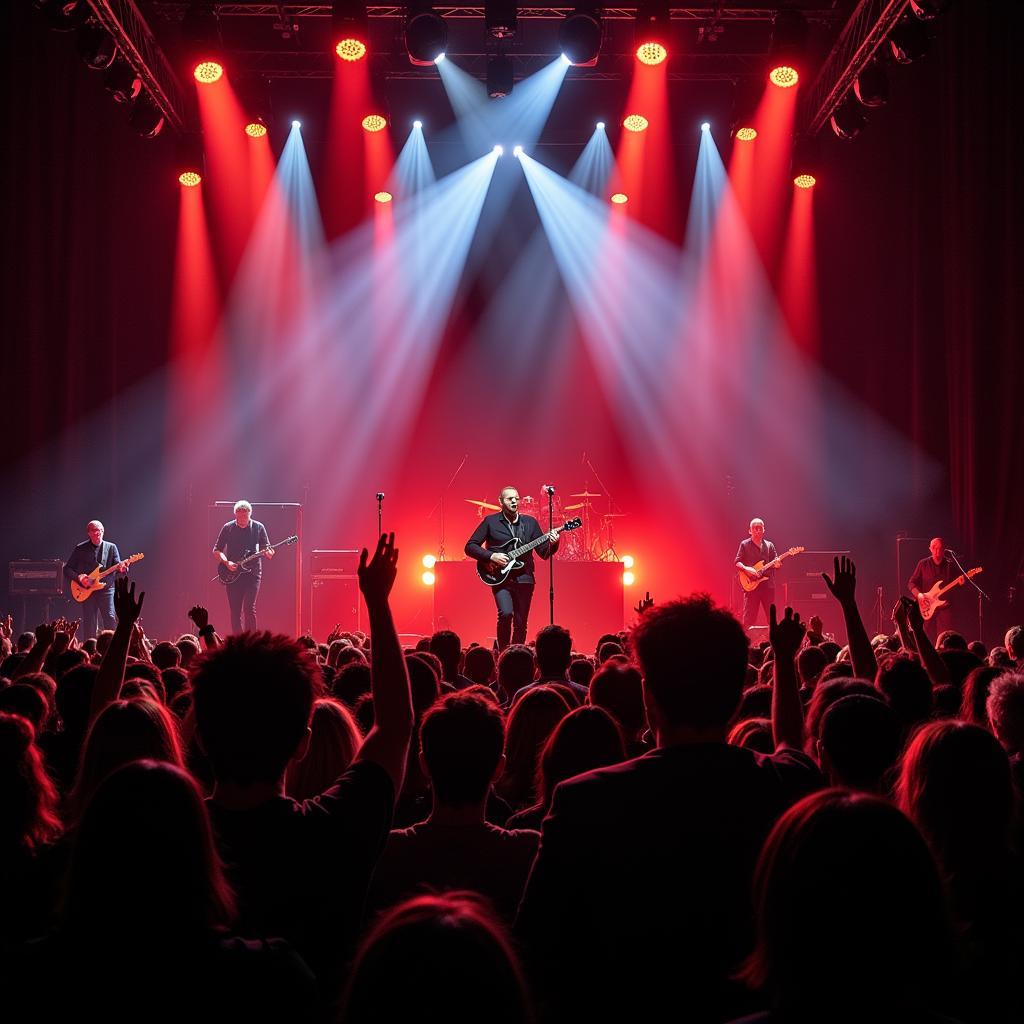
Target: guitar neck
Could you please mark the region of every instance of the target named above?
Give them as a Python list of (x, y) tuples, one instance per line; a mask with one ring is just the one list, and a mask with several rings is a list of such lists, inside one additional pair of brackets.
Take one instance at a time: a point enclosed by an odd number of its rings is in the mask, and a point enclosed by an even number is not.
[[(541, 545), (545, 541), (549, 539), (546, 533), (540, 537), (520, 547), (515, 548), (509, 555), (510, 558), (517, 558), (521, 555), (526, 553)], [(555, 528), (555, 532), (560, 532), (561, 528)]]

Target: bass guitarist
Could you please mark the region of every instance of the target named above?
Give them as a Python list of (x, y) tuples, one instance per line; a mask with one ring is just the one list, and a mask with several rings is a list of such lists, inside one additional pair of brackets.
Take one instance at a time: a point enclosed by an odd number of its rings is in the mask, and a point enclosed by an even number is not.
[(260, 586), (263, 558), (254, 559), (245, 569), (240, 569), (237, 563), (247, 556), (260, 551), (266, 559), (271, 559), (275, 553), (271, 547), (265, 525), (252, 518), (252, 506), (247, 500), (240, 500), (233, 505), (234, 519), (223, 526), (213, 549), (215, 560), (223, 565), (228, 572), (246, 574), (226, 587), (233, 633), (257, 630), (256, 602)]
[[(943, 537), (934, 537), (929, 544), (930, 555), (920, 560), (908, 582), (908, 588), (921, 607), (922, 613), (926, 612), (926, 596), (936, 583), (948, 583), (957, 576), (958, 572), (951, 558), (947, 555)], [(937, 608), (932, 616), (925, 621), (925, 629), (933, 644), (942, 631), (952, 628), (953, 617), (951, 606)]]
[[(466, 556), (499, 567), (508, 563), (508, 555), (496, 549), (506, 546), (514, 547), (546, 536), (536, 518), (519, 512), (520, 494), (514, 486), (503, 487), (499, 495), (500, 511), (485, 517), (465, 545)], [(523, 567), (510, 574), (506, 582), (493, 589), (497, 612), (497, 641), (499, 650), (504, 650), (511, 643), (521, 644), (526, 642), (528, 617), (535, 584), (533, 550), (522, 555)], [(559, 534), (553, 530), (547, 535), (547, 541), (535, 549), (542, 558), (548, 559), (558, 548)]]
[[(75, 546), (63, 569), (64, 578), (75, 581), (82, 586), (89, 586), (89, 574), (98, 567), (107, 569), (117, 566), (119, 575), (128, 572), (128, 563), (122, 563), (117, 546), (112, 542), (103, 540), (104, 524), (94, 519), (87, 524), (87, 539)], [(103, 629), (115, 629), (116, 623), (113, 602), (113, 585), (108, 585), (90, 595), (82, 604), (82, 639), (94, 637)]]
[[(759, 608), (763, 607), (767, 624), (769, 617), (769, 608), (775, 601), (775, 573), (781, 562), (774, 544), (764, 538), (765, 526), (763, 519), (753, 518), (749, 525), (749, 538), (740, 542), (735, 559), (735, 567), (751, 579), (765, 581), (752, 590), (743, 594), (742, 623), (746, 630), (756, 623)], [(763, 567), (759, 570), (754, 567), (756, 562), (763, 562)]]

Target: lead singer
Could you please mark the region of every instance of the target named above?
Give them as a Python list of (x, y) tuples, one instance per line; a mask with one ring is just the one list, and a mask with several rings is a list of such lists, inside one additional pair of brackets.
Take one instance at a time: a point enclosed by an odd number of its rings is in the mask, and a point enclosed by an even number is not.
[[(497, 568), (508, 563), (508, 555), (495, 549), (506, 546), (514, 547), (545, 536), (535, 517), (519, 513), (520, 496), (516, 487), (503, 487), (499, 494), (500, 511), (485, 517), (467, 542), (464, 549), (467, 556)], [(493, 589), (497, 612), (497, 641), (499, 650), (504, 650), (511, 643), (526, 643), (528, 617), (535, 584), (533, 551), (522, 556), (523, 568), (511, 573), (507, 581)], [(548, 541), (535, 549), (541, 557), (547, 559), (558, 549), (559, 534), (553, 530), (547, 534)]]

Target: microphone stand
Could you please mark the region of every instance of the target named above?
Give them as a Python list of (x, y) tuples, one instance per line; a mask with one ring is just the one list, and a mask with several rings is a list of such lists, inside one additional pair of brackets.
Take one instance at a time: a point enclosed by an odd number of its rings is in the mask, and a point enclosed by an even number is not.
[(967, 572), (958, 560), (955, 551), (946, 548), (946, 553), (950, 555), (956, 566), (967, 582), (970, 582), (977, 592), (978, 596), (978, 639), (981, 640), (982, 625), (983, 617), (983, 599), (991, 601), (990, 596), (986, 593), (975, 583), (973, 578), (967, 575)]
[(382, 504), (384, 497), (384, 492), (377, 492), (376, 497), (377, 502), (378, 538), (382, 533)]
[[(555, 620), (554, 616), (555, 596), (553, 578), (554, 552), (549, 552), (548, 562), (549, 564), (549, 602), (550, 624), (554, 626)], [(546, 488), (548, 496), (549, 514), (549, 533), (553, 528), (553, 496), (556, 489), (549, 484)]]
[(433, 516), (434, 512), (440, 509), (440, 537), (437, 557), (439, 561), (445, 561), (445, 495), (457, 478), (468, 459), (468, 452), (464, 457), (444, 488), (438, 500), (428, 515), (428, 519)]
[[(590, 469), (596, 479), (598, 484), (602, 489), (603, 494), (607, 497), (609, 512), (622, 511), (621, 507), (617, 502), (613, 501), (610, 490), (604, 483), (600, 475), (592, 463), (588, 456), (584, 452), (584, 459), (585, 463)], [(609, 547), (614, 554), (614, 545), (610, 543)], [(607, 551), (602, 552), (602, 561)], [(592, 551), (590, 555), (592, 558)]]

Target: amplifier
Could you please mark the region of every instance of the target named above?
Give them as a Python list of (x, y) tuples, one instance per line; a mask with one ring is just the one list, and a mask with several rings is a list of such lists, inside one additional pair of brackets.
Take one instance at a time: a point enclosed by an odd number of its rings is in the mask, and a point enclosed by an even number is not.
[(13, 595), (29, 595), (58, 596), (64, 593), (63, 561), (59, 559), (32, 560), (22, 559), (9, 562), (9, 579), (8, 594)]
[(359, 563), (359, 557), (360, 553), (358, 549), (314, 549), (311, 554), (310, 570), (313, 580), (356, 577)]

